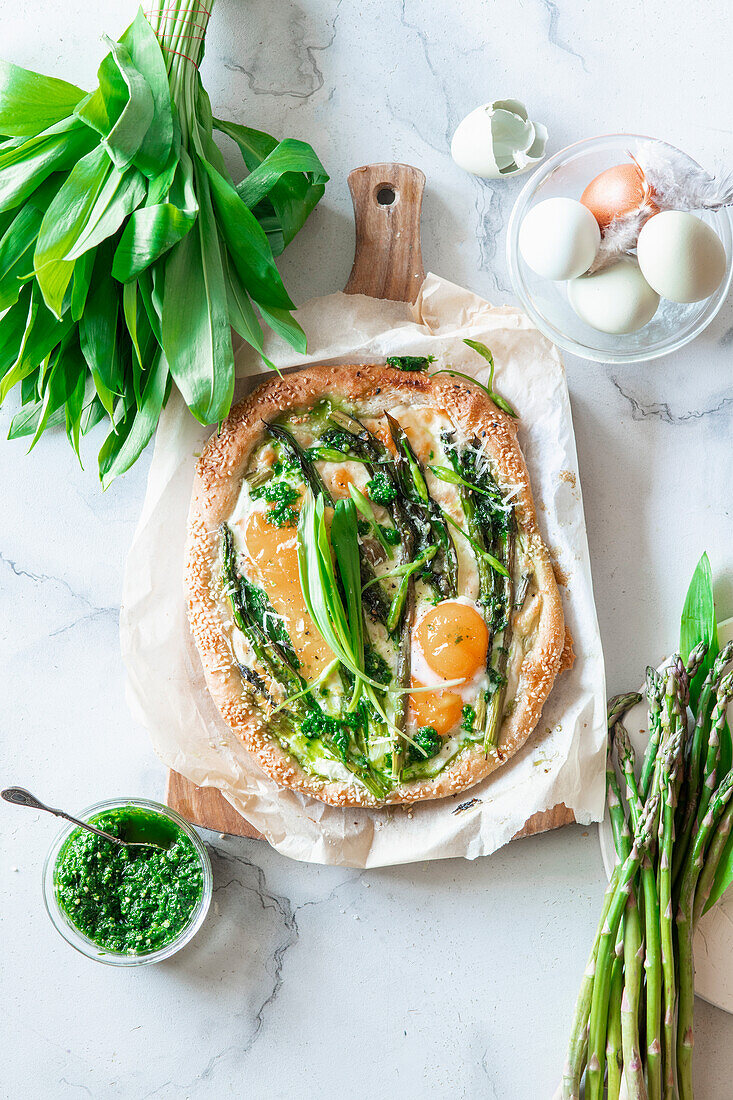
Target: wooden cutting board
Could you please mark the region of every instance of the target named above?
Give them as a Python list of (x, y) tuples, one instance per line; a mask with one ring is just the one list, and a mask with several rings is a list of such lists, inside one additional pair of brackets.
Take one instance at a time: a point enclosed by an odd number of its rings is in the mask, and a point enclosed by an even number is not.
[[(425, 177), (420, 170), (405, 164), (386, 163), (368, 165), (354, 170), (347, 178), (354, 206), (356, 239), (354, 263), (345, 288), (345, 293), (369, 295), (379, 299), (414, 302), (425, 276), (421, 251), (420, 220)], [(169, 771), (166, 794), (166, 803), (193, 824), (219, 832), (261, 839), (261, 834), (234, 809), (217, 789), (209, 787), (199, 788), (177, 772)], [(515, 837), (529, 836), (573, 822), (573, 813), (562, 803), (550, 810), (532, 815)]]

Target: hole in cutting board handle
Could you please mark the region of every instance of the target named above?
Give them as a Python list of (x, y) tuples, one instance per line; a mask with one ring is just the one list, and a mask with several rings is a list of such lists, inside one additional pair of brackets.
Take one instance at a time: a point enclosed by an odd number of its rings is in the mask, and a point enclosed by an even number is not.
[(385, 184), (381, 184), (377, 187), (375, 195), (377, 203), (382, 206), (389, 206), (393, 204), (397, 198), (397, 194), (395, 190), (391, 185)]

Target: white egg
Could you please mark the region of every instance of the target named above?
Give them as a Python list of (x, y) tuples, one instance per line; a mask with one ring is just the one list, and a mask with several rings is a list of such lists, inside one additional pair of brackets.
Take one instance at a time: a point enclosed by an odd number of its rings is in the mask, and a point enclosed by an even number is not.
[(593, 274), (580, 277), (569, 282), (567, 287), (570, 304), (577, 315), (586, 323), (595, 329), (612, 334), (634, 333), (648, 323), (655, 314), (659, 301), (659, 294), (649, 286), (635, 260), (623, 259)]
[(709, 297), (721, 283), (726, 271), (726, 256), (722, 242), (713, 229), (699, 218), (687, 212), (670, 210), (662, 212), (648, 219), (642, 228), (638, 238), (637, 253), (640, 268), (647, 281), (661, 296), (678, 303), (695, 302)]
[(573, 279), (585, 273), (596, 257), (601, 237), (599, 226), (593, 214), (577, 200), (561, 197), (555, 197), (540, 202), (529, 211), (522, 222), (519, 233), (519, 249), (527, 265), (540, 276), (555, 281)]

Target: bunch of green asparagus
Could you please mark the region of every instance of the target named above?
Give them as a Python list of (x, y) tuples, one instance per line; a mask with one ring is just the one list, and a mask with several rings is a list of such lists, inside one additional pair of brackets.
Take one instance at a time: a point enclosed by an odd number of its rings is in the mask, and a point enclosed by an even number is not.
[(685, 662), (677, 654), (663, 672), (647, 669), (646, 694), (649, 710), (649, 742), (638, 774), (631, 742), (621, 720), (624, 712), (643, 698), (637, 692), (615, 697), (608, 703), (609, 751), (607, 770), (607, 804), (618, 859), (605, 896), (601, 918), (577, 1002), (561, 1090), (563, 1100), (578, 1098), (584, 1073), (586, 1100), (601, 1100), (606, 1085), (609, 1100), (625, 1095), (634, 1100), (691, 1100), (694, 996), (693, 933), (702, 913), (727, 884), (733, 805), (733, 771), (730, 764), (726, 709), (733, 696), (733, 674), (727, 670), (733, 656), (733, 642), (708, 657), (713, 646), (703, 639), (691, 650)]

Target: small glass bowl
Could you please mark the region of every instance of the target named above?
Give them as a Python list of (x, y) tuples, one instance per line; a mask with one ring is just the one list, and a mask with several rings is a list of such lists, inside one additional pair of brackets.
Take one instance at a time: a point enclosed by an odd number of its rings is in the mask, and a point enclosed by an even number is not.
[(104, 811), (129, 807), (139, 808), (159, 814), (174, 822), (193, 843), (199, 856), (203, 878), (201, 897), (193, 911), (189, 922), (176, 938), (162, 947), (145, 954), (136, 955), (114, 952), (101, 947), (86, 936), (75, 926), (58, 901), (55, 883), (55, 869), (60, 852), (67, 839), (78, 827), (70, 824), (60, 831), (50, 848), (43, 867), (43, 893), (46, 909), (56, 929), (69, 944), (90, 959), (110, 965), (128, 967), (159, 962), (172, 956), (189, 942), (200, 928), (207, 914), (212, 896), (213, 878), (210, 860), (204, 844), (189, 823), (168, 807), (155, 801), (139, 798), (119, 798), (98, 802), (76, 815), (81, 820), (88, 821)]
[(715, 317), (729, 292), (733, 275), (733, 242), (730, 213), (727, 209), (694, 212), (715, 230), (724, 245), (727, 263), (725, 276), (713, 295), (699, 302), (680, 304), (662, 299), (652, 320), (637, 332), (621, 335), (605, 334), (586, 324), (575, 314), (568, 300), (566, 283), (547, 280), (536, 274), (525, 262), (518, 247), (519, 229), (528, 210), (538, 202), (551, 197), (562, 196), (579, 199), (587, 184), (606, 168), (626, 162), (639, 144), (653, 139), (633, 134), (613, 134), (581, 141), (567, 147), (545, 162), (530, 178), (516, 200), (508, 225), (507, 260), (513, 287), (522, 307), (537, 327), (558, 346), (575, 355), (598, 362), (620, 364), (651, 360), (676, 351), (699, 335)]

